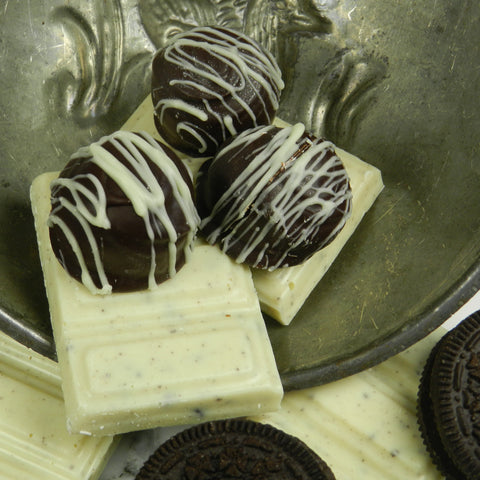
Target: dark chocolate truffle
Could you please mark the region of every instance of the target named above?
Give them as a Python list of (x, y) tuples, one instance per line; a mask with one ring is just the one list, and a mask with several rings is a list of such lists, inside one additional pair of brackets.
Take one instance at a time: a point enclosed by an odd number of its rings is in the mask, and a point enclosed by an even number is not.
[(193, 185), (187, 169), (172, 150), (162, 145), (147, 134), (118, 131), (76, 152), (51, 186), (51, 199), (52, 207), (48, 222), (52, 248), (60, 263), (71, 276), (80, 281), (93, 293), (106, 293), (154, 288), (157, 284), (173, 277), (186, 261), (197, 229), (199, 220), (193, 200)]
[(200, 232), (210, 244), (219, 244), (223, 251), (236, 260), (254, 267), (270, 270), (300, 264), (331, 242), (341, 230), (350, 214), (352, 194), (347, 173), (331, 142), (316, 138), (306, 133), (302, 123), (286, 128), (267, 126), (251, 129), (226, 142), (214, 159), (203, 164), (197, 180), (197, 205), (201, 218)]
[(182, 480), (186, 479), (205, 480), (226, 480), (231, 479), (254, 480), (335, 480), (334, 474), (325, 462), (302, 441), (270, 425), (241, 419), (235, 419), (203, 423), (181, 432), (160, 446), (145, 464), (137, 475), (136, 480)]
[(167, 46), (156, 53), (152, 65), (152, 98), (155, 111), (154, 120), (159, 133), (173, 148), (192, 156), (213, 156), (224, 141), (236, 133), (255, 126), (270, 124), (274, 118), (279, 102), (280, 93), (284, 86), (279, 68), (274, 58), (257, 43), (245, 35), (230, 29), (217, 27), (199, 27), (173, 37)]
[(418, 398), (418, 421), (425, 444), (439, 470), (449, 480), (477, 480), (480, 476), (480, 311), (466, 319), (443, 337), (433, 349), (425, 366), (420, 383)]

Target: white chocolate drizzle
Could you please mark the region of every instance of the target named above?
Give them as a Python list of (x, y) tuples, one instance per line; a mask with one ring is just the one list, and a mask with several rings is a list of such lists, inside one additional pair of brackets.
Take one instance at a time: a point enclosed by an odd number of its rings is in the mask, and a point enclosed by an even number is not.
[[(225, 28), (219, 29), (211, 27), (199, 27), (173, 37), (171, 43), (164, 48), (164, 59), (186, 72), (190, 72), (189, 78), (171, 80), (170, 85), (196, 89), (203, 100), (205, 112), (187, 102), (172, 98), (163, 98), (155, 103), (155, 114), (160, 124), (163, 123), (165, 112), (169, 109), (180, 110), (202, 121), (206, 121), (205, 111), (216, 117), (225, 141), (234, 132), (233, 119), (239, 120), (239, 110), (246, 112), (253, 126), (258, 126), (257, 116), (250, 106), (252, 99), (260, 102), (264, 114), (271, 123), (269, 104), (275, 112), (278, 108), (280, 92), (284, 87), (280, 69), (272, 55), (263, 49), (250, 38), (240, 33)], [(198, 142), (198, 153), (203, 154), (208, 146), (203, 138), (208, 137), (218, 148), (218, 141), (210, 136), (207, 131), (192, 122), (184, 121), (177, 125), (177, 135), (184, 131), (190, 133)], [(235, 84), (231, 83), (221, 75), (223, 68), (215, 68), (205, 62), (200, 62), (198, 56), (188, 53), (192, 48), (203, 49), (207, 52), (207, 58), (214, 58), (221, 65), (226, 65), (228, 69), (234, 72)], [(228, 113), (224, 117), (215, 114), (215, 108), (211, 106), (211, 101), (220, 103)], [(247, 102), (242, 96), (244, 91), (249, 90)], [(261, 89), (267, 93), (264, 99)], [(158, 88), (153, 88), (152, 93), (157, 92)], [(197, 82), (191, 79), (198, 78)]]
[[(350, 213), (352, 196), (347, 174), (340, 159), (336, 154), (332, 143), (321, 139), (302, 138), (306, 127), (300, 123), (278, 131), (265, 147), (258, 151), (246, 168), (242, 170), (215, 204), (209, 216), (202, 220), (200, 228), (210, 227), (206, 240), (211, 244), (220, 243), (222, 250), (228, 253), (237, 242), (241, 249), (235, 260), (243, 263), (252, 252), (259, 252), (255, 262), (248, 261), (251, 266), (257, 266), (267, 249), (276, 249), (282, 237), (289, 236), (289, 246), (275, 263), (269, 264), (266, 268), (273, 270), (281, 266), (287, 266), (284, 262), (289, 252), (304, 242), (308, 242), (342, 204), (346, 205), (345, 212), (341, 220), (323, 241), (323, 245), (328, 244), (343, 227)], [(242, 151), (273, 127), (265, 126), (243, 132), (218, 153), (212, 162), (221, 161), (228, 162), (233, 150), (236, 155), (242, 155)], [(265, 212), (268, 208), (269, 221), (247, 238), (244, 234), (251, 226), (251, 219), (248, 215), (249, 211)], [(272, 244), (265, 241), (266, 236), (273, 231), (278, 241)], [(312, 213), (307, 222), (297, 222), (306, 210)], [(218, 223), (220, 215), (220, 211), (223, 219)]]
[[(119, 187), (131, 203), (136, 214), (143, 219), (148, 237), (151, 244), (151, 256), (148, 280), (148, 289), (156, 288), (155, 274), (156, 264), (154, 242), (161, 225), (168, 235), (169, 278), (176, 275), (177, 246), (177, 231), (166, 209), (164, 192), (149, 166), (142, 152), (159, 167), (170, 183), (173, 194), (190, 228), (186, 244), (185, 254), (187, 262), (199, 222), (199, 218), (193, 202), (190, 189), (172, 160), (151, 136), (143, 132), (138, 134), (124, 131), (118, 131), (86, 147), (82, 147), (72, 158), (88, 159), (104, 171)], [(92, 230), (93, 226), (107, 229), (111, 228), (107, 213), (106, 193), (98, 178), (94, 174), (89, 173), (67, 178), (60, 177), (52, 182), (51, 187), (52, 191), (59, 187), (66, 188), (72, 196), (73, 202), (64, 196), (52, 198), (52, 209), (48, 221), (49, 226), (57, 225), (63, 233), (76, 257), (81, 269), (81, 281), (93, 294), (107, 294), (112, 292), (101, 258), (100, 249)], [(96, 286), (86, 265), (84, 253), (71, 229), (63, 220), (58, 212), (63, 208), (67, 209), (79, 223), (87, 239), (101, 286)], [(107, 142), (111, 143), (123, 156), (131, 170), (102, 146)], [(85, 187), (85, 179), (89, 182), (92, 188)]]

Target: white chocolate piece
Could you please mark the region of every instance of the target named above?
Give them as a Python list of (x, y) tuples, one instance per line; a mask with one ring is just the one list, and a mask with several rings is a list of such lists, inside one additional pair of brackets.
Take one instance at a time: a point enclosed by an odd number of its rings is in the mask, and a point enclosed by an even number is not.
[[(249, 418), (253, 420), (271, 424), (302, 440), (330, 465), (337, 480), (438, 480), (443, 478), (434, 466), (421, 438), (416, 415), (416, 401), (421, 371), (432, 348), (445, 332), (442, 326), (427, 337), (403, 352), (370, 369), (327, 385), (285, 393), (280, 409), (274, 412)], [(135, 464), (138, 470), (148, 456), (173, 435), (184, 429), (186, 426), (157, 429), (141, 433), (132, 449), (127, 439), (119, 446), (103, 473), (101, 480), (116, 480), (121, 474), (122, 479), (133, 480), (136, 475), (123, 470)]]
[(421, 372), (432, 348), (446, 331), (441, 328), (405, 351), (368, 370), (323, 386), (287, 393), (283, 399), (281, 409), (252, 419), (273, 425), (301, 439), (322, 457), (331, 468), (338, 480), (370, 480), (374, 479), (391, 480), (439, 480), (443, 478), (433, 464), (422, 440), (417, 424), (416, 401)]
[(349, 176), (352, 193), (352, 212), (342, 229), (331, 243), (319, 251), (301, 265), (269, 271), (257, 269), (252, 270), (254, 282), (263, 312), (269, 315), (284, 325), (288, 325), (292, 320), (307, 298), (332, 264), (384, 187), (380, 171), (376, 168), (337, 147), (336, 152), (342, 161)]
[(0, 331), (0, 478), (10, 480), (17, 479), (40, 480), (94, 480), (98, 478), (118, 439), (114, 437), (97, 438), (69, 434), (65, 426), (65, 409), (62, 395), (60, 373), (57, 363), (31, 350)]
[(61, 369), (68, 427), (71, 432), (108, 435), (158, 426), (201, 422), (210, 419), (248, 415), (278, 409), (283, 393), (282, 387), (249, 269), (232, 261), (217, 248), (200, 243), (195, 246), (189, 261), (176, 275), (153, 290), (97, 296), (67, 274), (56, 259), (50, 245), (47, 222), (50, 206), (50, 183), (58, 174), (48, 173), (36, 178), (31, 186), (31, 199), (58, 358)]
[[(352, 202), (352, 211), (343, 228), (331, 244), (321, 250), (303, 264), (297, 266), (278, 269), (272, 272), (263, 270), (253, 269), (253, 276), (254, 282), (263, 312), (285, 325), (289, 324), (319, 281), (321, 280), (378, 196), (384, 187), (380, 171), (375, 167), (361, 160), (347, 152), (337, 147), (336, 152), (344, 164), (348, 174), (353, 195)], [(153, 108), (151, 98), (147, 97), (132, 115), (122, 128), (126, 130), (137, 131), (144, 130), (161, 141), (153, 121)], [(194, 177), (204, 159), (185, 160)], [(273, 123), (278, 126), (283, 127), (290, 125), (278, 118)], [(185, 154), (178, 153), (180, 157), (185, 159)]]

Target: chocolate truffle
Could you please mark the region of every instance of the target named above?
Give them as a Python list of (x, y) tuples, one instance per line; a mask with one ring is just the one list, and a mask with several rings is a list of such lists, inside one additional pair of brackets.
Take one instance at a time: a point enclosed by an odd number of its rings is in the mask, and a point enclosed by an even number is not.
[(230, 419), (203, 423), (192, 427), (179, 433), (160, 446), (150, 457), (136, 476), (136, 480), (182, 480), (186, 479), (211, 480), (245, 479), (250, 480), (335, 480), (335, 476), (328, 465), (301, 440), (270, 425), (243, 419)]
[(152, 98), (155, 112), (154, 119), (159, 133), (173, 148), (192, 156), (204, 157), (213, 156), (224, 141), (238, 132), (260, 125), (266, 125), (271, 123), (278, 108), (280, 93), (284, 86), (279, 68), (274, 58), (257, 43), (245, 35), (230, 29), (215, 27), (199, 27), (173, 37), (167, 46), (156, 53), (152, 65)]
[(339, 233), (350, 214), (352, 194), (347, 173), (331, 142), (316, 138), (306, 133), (302, 123), (286, 128), (271, 126), (258, 127), (244, 132), (227, 142), (213, 159), (203, 164), (197, 180), (197, 207), (201, 217), (200, 232), (210, 244), (220, 244), (222, 250), (238, 262), (243, 262), (253, 267), (272, 270), (302, 263), (316, 252), (330, 243)]
[(171, 277), (183, 266), (189, 254), (199, 220), (193, 200), (193, 185), (187, 169), (174, 152), (146, 134), (118, 131), (80, 150), (72, 156), (69, 162), (51, 186), (51, 199), (52, 207), (48, 221), (51, 244), (56, 257), (71, 276), (80, 281), (93, 293), (107, 294), (111, 292), (130, 291), (151, 288)]

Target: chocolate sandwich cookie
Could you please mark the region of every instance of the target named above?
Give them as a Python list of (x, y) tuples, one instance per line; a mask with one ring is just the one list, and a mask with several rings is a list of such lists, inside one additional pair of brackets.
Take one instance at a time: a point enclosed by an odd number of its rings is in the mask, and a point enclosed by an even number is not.
[(234, 419), (204, 423), (190, 428), (176, 435), (160, 446), (144, 465), (135, 480), (213, 480), (217, 479), (268, 480), (335, 480), (333, 473), (324, 461), (300, 440), (269, 425), (241, 419)]
[(418, 397), (418, 421), (425, 444), (434, 462), (447, 480), (478, 480), (480, 476), (480, 313), (477, 312), (466, 319), (441, 339), (431, 352), (422, 375)]
[(123, 292), (151, 288), (171, 277), (183, 266), (189, 254), (198, 225), (199, 219), (193, 200), (193, 185), (187, 169), (173, 151), (146, 134), (118, 131), (76, 152), (51, 186), (51, 199), (52, 207), (48, 222), (52, 248), (60, 263), (71, 276), (83, 283), (93, 293)]
[(228, 138), (248, 128), (271, 123), (279, 106), (279, 97), (284, 85), (278, 65), (272, 55), (252, 39), (244, 34), (228, 28), (204, 26), (195, 28), (172, 37), (168, 45), (157, 52), (152, 63), (152, 79), (151, 92), (154, 108), (154, 119), (158, 132), (173, 148), (192, 156), (213, 156), (221, 144)]
[(352, 196), (348, 175), (332, 143), (307, 133), (301, 123), (284, 128), (267, 126), (250, 129), (227, 141), (215, 157), (202, 165), (197, 181), (197, 207), (201, 217), (200, 232), (209, 243), (219, 245), (224, 252), (236, 260), (253, 267), (271, 270), (300, 264), (334, 240), (351, 214)]

